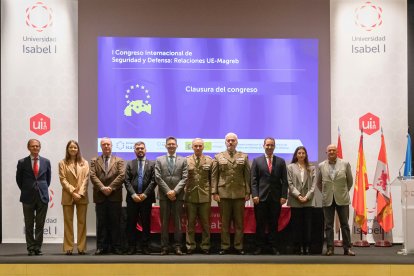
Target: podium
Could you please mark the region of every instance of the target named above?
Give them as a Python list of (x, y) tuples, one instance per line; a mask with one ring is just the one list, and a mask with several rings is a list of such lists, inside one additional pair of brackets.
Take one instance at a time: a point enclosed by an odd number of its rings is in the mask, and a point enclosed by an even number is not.
[(401, 188), (401, 199), (403, 231), (404, 243), (404, 247), (399, 254), (407, 255), (408, 254), (414, 254), (414, 235), (412, 234), (414, 231), (414, 178), (399, 177), (395, 181), (399, 181)]

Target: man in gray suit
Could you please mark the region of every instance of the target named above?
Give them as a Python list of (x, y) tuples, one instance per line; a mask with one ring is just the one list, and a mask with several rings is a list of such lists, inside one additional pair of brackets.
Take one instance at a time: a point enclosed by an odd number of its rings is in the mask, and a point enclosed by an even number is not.
[(183, 210), (184, 188), (187, 177), (187, 163), (185, 158), (176, 154), (177, 144), (177, 139), (173, 137), (168, 137), (166, 140), (166, 147), (168, 154), (157, 158), (155, 168), (155, 177), (159, 192), (160, 208), (161, 230), (161, 246), (162, 248), (161, 255), (167, 255), (169, 246), (169, 222), (171, 215), (174, 222), (174, 240), (175, 254), (182, 255), (181, 246), (182, 241), (181, 218)]
[(337, 211), (343, 236), (343, 241), (344, 255), (355, 256), (355, 252), (350, 249), (352, 245), (351, 242), (349, 221), (349, 210), (350, 198), (349, 191), (353, 184), (353, 179), (350, 165), (347, 161), (342, 160), (337, 157), (337, 147), (332, 144), (327, 147), (327, 159), (318, 165), (318, 172), (315, 179), (317, 187), (318, 187), (322, 194), (322, 204), (325, 222), (325, 233), (327, 244), (326, 256), (330, 256), (334, 254), (334, 233), (333, 229), (335, 210)]
[(250, 168), (247, 154), (237, 151), (238, 138), (236, 134), (232, 133), (228, 133), (225, 137), (225, 142), (227, 150), (216, 155), (213, 162), (212, 173), (212, 189), (213, 199), (219, 204), (220, 210), (220, 217), (222, 225), (221, 232), (221, 246), (220, 255), (228, 254), (230, 247), (230, 223), (232, 219), (235, 225), (234, 246), (237, 253), (241, 255), (246, 254), (243, 247), (244, 225), (244, 217), (245, 201), (250, 200)]

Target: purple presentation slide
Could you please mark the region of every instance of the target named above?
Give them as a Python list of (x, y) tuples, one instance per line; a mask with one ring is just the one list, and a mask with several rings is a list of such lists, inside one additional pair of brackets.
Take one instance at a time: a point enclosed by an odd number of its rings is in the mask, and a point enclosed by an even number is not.
[(263, 154), (263, 138), (270, 136), (277, 139), (276, 154), (284, 158), (290, 159), (295, 148), (303, 144), (308, 150), (310, 160), (318, 160), (318, 39), (255, 39), (233, 38), (165, 38), (143, 37), (98, 37), (98, 140), (103, 137), (113, 138), (113, 151), (125, 158), (134, 158), (133, 146), (136, 141), (143, 140), (147, 145), (149, 157), (155, 157), (165, 152), (164, 144), (166, 136), (174, 136), (178, 138), (179, 147), (177, 151), (186, 155), (191, 153), (191, 140), (197, 137), (205, 139), (205, 152), (212, 155), (225, 149), (224, 136), (229, 132), (235, 132), (239, 138), (238, 150), (249, 153), (250, 158)]

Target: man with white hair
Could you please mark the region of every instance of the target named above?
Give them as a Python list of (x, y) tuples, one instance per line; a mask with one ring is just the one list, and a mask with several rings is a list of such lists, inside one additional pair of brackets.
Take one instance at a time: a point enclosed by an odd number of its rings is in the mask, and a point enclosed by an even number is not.
[(244, 225), (244, 215), (245, 201), (250, 200), (250, 170), (247, 153), (235, 151), (238, 143), (238, 136), (234, 133), (228, 133), (225, 137), (225, 142), (227, 150), (216, 155), (213, 162), (212, 173), (212, 189), (213, 199), (218, 202), (220, 209), (220, 217), (222, 226), (221, 231), (221, 246), (220, 255), (228, 254), (230, 247), (230, 235), (229, 230), (231, 221), (233, 221), (235, 226), (234, 247), (238, 254), (243, 255), (245, 254), (243, 247)]

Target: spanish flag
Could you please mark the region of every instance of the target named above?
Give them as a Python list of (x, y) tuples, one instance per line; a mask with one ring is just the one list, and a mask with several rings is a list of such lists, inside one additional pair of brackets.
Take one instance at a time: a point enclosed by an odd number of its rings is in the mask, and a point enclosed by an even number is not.
[(352, 205), (354, 209), (355, 213), (355, 221), (359, 226), (364, 234), (367, 234), (367, 222), (366, 199), (366, 191), (368, 188), (368, 180), (365, 159), (363, 149), (363, 136), (361, 132), (358, 154), (355, 182), (354, 189)]

